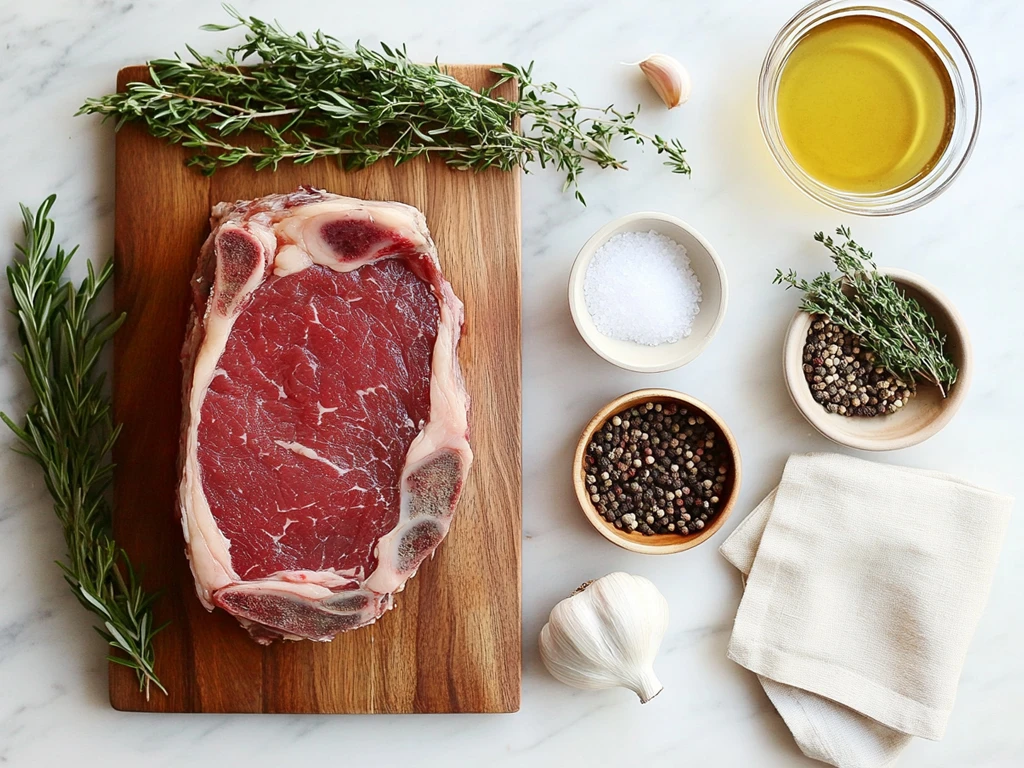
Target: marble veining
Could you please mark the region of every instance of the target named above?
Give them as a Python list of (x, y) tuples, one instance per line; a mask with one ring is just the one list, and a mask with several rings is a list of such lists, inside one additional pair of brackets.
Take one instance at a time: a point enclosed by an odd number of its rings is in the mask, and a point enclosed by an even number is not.
[[(877, 460), (955, 472), (1000, 491), (1022, 496), (1020, 376), (1024, 374), (1017, 228), (1023, 214), (1024, 96), (1018, 58), (1024, 7), (1013, 0), (934, 0), (962, 34), (979, 67), (985, 104), (980, 141), (960, 180), (928, 207), (894, 219), (870, 220), (839, 214), (800, 195), (775, 168), (758, 132), (755, 110), (756, 77), (766, 46), (802, 0), (696, 2), (501, 0), (480, 4), (253, 0), (238, 7), (295, 29), (323, 28), (346, 40), (406, 42), (413, 57), (456, 62), (537, 61), (537, 76), (575, 87), (585, 103), (642, 105), (642, 127), (684, 139), (694, 171), (689, 180), (667, 174), (654, 156), (628, 147), (629, 173), (586, 171), (586, 209), (561, 193), (559, 176), (540, 171), (523, 179), (524, 544), (523, 577), (524, 672), (522, 712), (509, 716), (352, 717), (124, 715), (108, 708), (103, 645), (51, 562), (62, 555), (62, 539), (34, 465), (0, 445), (0, 766), (178, 766), (362, 764), (625, 765), (809, 766), (754, 678), (723, 656), (741, 587), (712, 544), (662, 560), (615, 549), (592, 531), (576, 507), (567, 472), (578, 431), (597, 408), (616, 394), (651, 384), (678, 388), (710, 402), (732, 426), (743, 453), (745, 481), (738, 508), (725, 533), (773, 486), (789, 452), (831, 449), (790, 406), (780, 373), (781, 343), (796, 297), (770, 285), (776, 265), (812, 272), (825, 263), (811, 233), (847, 222), (883, 263), (923, 273), (950, 295), (968, 322), (978, 356), (973, 391), (955, 422), (930, 442)], [(71, 117), (83, 98), (110, 90), (119, 67), (195, 45), (208, 51), (229, 39), (197, 31), (199, 24), (222, 19), (218, 3), (207, 0), (49, 0), (0, 2), (0, 144), (4, 149), (0, 236), (10, 243), (19, 231), (17, 202), (34, 205), (56, 190), (59, 239), (98, 259), (112, 251), (112, 131), (94, 119)], [(717, 248), (728, 270), (732, 301), (722, 329), (704, 355), (680, 371), (650, 376), (619, 371), (592, 354), (572, 328), (565, 299), (568, 271), (578, 247), (609, 218), (642, 209), (665, 210), (694, 224)], [(671, 601), (671, 626), (656, 668), (667, 690), (644, 708), (626, 691), (591, 693), (564, 688), (543, 672), (535, 639), (550, 607), (582, 581), (619, 568), (654, 579)], [(1010, 529), (987, 611), (969, 653), (948, 733), (942, 743), (914, 742), (900, 766), (945, 768), (1024, 765), (1024, 655), (1019, 651), (1024, 632), (1024, 525), (1019, 510)], [(667, 113), (633, 69), (620, 65), (657, 51), (675, 54), (693, 73), (693, 97), (683, 108)], [(26, 402), (26, 387), (10, 356), (15, 344), (13, 320), (5, 312), (0, 323), (0, 409), (19, 414)]]

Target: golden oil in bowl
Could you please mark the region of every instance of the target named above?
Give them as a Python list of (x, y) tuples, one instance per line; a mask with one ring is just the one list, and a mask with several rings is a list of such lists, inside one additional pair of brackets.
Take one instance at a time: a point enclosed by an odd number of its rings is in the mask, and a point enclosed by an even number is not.
[(906, 188), (929, 174), (939, 161), (954, 135), (956, 98), (950, 72), (931, 44), (915, 31), (893, 19), (865, 14), (852, 14), (831, 19), (811, 28), (796, 41), (779, 74), (775, 108), (782, 141), (797, 165), (820, 184), (840, 192), (858, 195), (882, 195)]

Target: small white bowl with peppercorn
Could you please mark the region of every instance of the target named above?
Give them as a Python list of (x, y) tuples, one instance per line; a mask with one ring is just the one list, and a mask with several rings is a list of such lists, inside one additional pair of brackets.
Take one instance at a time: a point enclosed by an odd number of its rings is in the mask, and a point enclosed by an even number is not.
[(568, 298), (571, 315), (582, 338), (600, 357), (624, 369), (648, 373), (672, 370), (692, 361), (705, 349), (722, 324), (728, 301), (728, 288), (724, 267), (712, 246), (698, 231), (678, 218), (659, 212), (638, 212), (614, 220), (597, 231), (582, 247), (569, 274)]
[(616, 398), (597, 413), (583, 431), (574, 458), (574, 487), (583, 512), (598, 532), (612, 543), (634, 552), (646, 554), (669, 554), (687, 550), (706, 541), (721, 528), (734, 506), (741, 483), (741, 459), (733, 435), (718, 415), (705, 404), (680, 392), (664, 389), (643, 389)]
[[(895, 309), (905, 310), (904, 299), (911, 312), (933, 329), (937, 352), (921, 366), (925, 371), (917, 375), (897, 374), (871, 346), (834, 315), (843, 313), (842, 305), (831, 313), (798, 311), (789, 325), (784, 347), (784, 374), (789, 393), (798, 410), (819, 433), (839, 444), (866, 451), (896, 450), (916, 445), (936, 434), (951, 420), (967, 395), (973, 372), (972, 348), (963, 319), (949, 300), (927, 280), (908, 271), (887, 268), (875, 269), (869, 259), (862, 258), (876, 275), (891, 279), (900, 293), (890, 302)], [(896, 329), (891, 337), (904, 339), (914, 332)], [(881, 318), (907, 316), (904, 311), (880, 314)], [(848, 297), (853, 288), (837, 283)], [(816, 296), (817, 305), (828, 305)], [(849, 248), (848, 243), (835, 248)]]

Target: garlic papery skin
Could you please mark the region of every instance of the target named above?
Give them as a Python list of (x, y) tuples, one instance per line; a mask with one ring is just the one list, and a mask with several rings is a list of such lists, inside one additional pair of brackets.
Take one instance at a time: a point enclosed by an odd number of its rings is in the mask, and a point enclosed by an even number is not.
[(551, 675), (566, 685), (587, 690), (624, 687), (634, 691), (644, 704), (664, 689), (653, 671), (653, 663), (668, 625), (668, 603), (654, 584), (645, 578), (616, 571), (590, 583), (555, 606), (540, 634), (539, 647), (542, 659)]
[(689, 99), (692, 87), (690, 75), (678, 60), (665, 54), (655, 54), (640, 62), (639, 66), (649, 82), (669, 109), (674, 108), (684, 103)]

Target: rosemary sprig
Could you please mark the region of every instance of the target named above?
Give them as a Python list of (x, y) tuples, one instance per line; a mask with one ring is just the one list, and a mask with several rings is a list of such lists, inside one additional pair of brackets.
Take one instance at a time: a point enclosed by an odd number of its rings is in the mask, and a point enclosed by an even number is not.
[(945, 352), (945, 338), (937, 329), (932, 318), (917, 301), (907, 296), (892, 279), (878, 272), (872, 254), (853, 240), (847, 226), (835, 230), (843, 241), (837, 243), (819, 231), (814, 238), (828, 249), (840, 277), (824, 272), (810, 282), (799, 278), (793, 269), (787, 273), (777, 270), (774, 283), (798, 289), (804, 293), (801, 309), (809, 313), (826, 315), (835, 323), (861, 338), (863, 345), (874, 352), (880, 365), (911, 381), (919, 378), (936, 385), (944, 396), (957, 379), (958, 369)]
[[(209, 175), (219, 168), (250, 160), (257, 169), (276, 168), (283, 160), (301, 164), (332, 156), (346, 169), (364, 168), (386, 158), (397, 164), (422, 156), (438, 159), (457, 169), (553, 167), (565, 174), (565, 189), (572, 188), (580, 202), (579, 177), (588, 162), (603, 168), (626, 169), (626, 163), (611, 150), (613, 138), (653, 147), (673, 173), (691, 173), (680, 141), (640, 132), (634, 126), (639, 108), (625, 113), (612, 106), (598, 108), (583, 106), (573, 92), (533, 80), (533, 64), (523, 67), (507, 63), (493, 69), (499, 83), (480, 93), (454, 79), (438, 65), (410, 62), (404, 48), (347, 46), (326, 33), (287, 33), (281, 26), (243, 15), (224, 5), (236, 23), (204, 25), (204, 31), (223, 31), (241, 27), (246, 30), (245, 43), (208, 57), (187, 46), (193, 62), (178, 56), (148, 62), (152, 83), (132, 82), (124, 92), (87, 99), (77, 114), (98, 114), (115, 120), (118, 128), (129, 120), (142, 121), (153, 135), (194, 150), (188, 161)], [(495, 94), (496, 86), (517, 79), (520, 93), (514, 101)], [(259, 142), (245, 141), (238, 135), (244, 131), (257, 133)]]
[(97, 273), (88, 261), (88, 275), (77, 289), (63, 276), (78, 247), (65, 251), (60, 245), (50, 254), (55, 225), (49, 215), (56, 198), (51, 194), (34, 214), (22, 204), (24, 243), (16, 246), (21, 255), (6, 269), (23, 351), (15, 356), (24, 372), (36, 401), (29, 407), (22, 427), (3, 412), (0, 417), (22, 442), (18, 451), (39, 463), (64, 533), (67, 550), (65, 562), (57, 562), (78, 600), (100, 619), (96, 630), (116, 652), (108, 660), (134, 669), (148, 698), (152, 685), (167, 693), (155, 673), (152, 638), (162, 627), (153, 628), (152, 604), (155, 596), (146, 593), (125, 552), (116, 545), (110, 534), (110, 509), (105, 494), (114, 468), (106, 459), (120, 431), (112, 423), (103, 374), (94, 371), (102, 351), (123, 321), (125, 316), (91, 319), (98, 294), (113, 274), (109, 262)]

